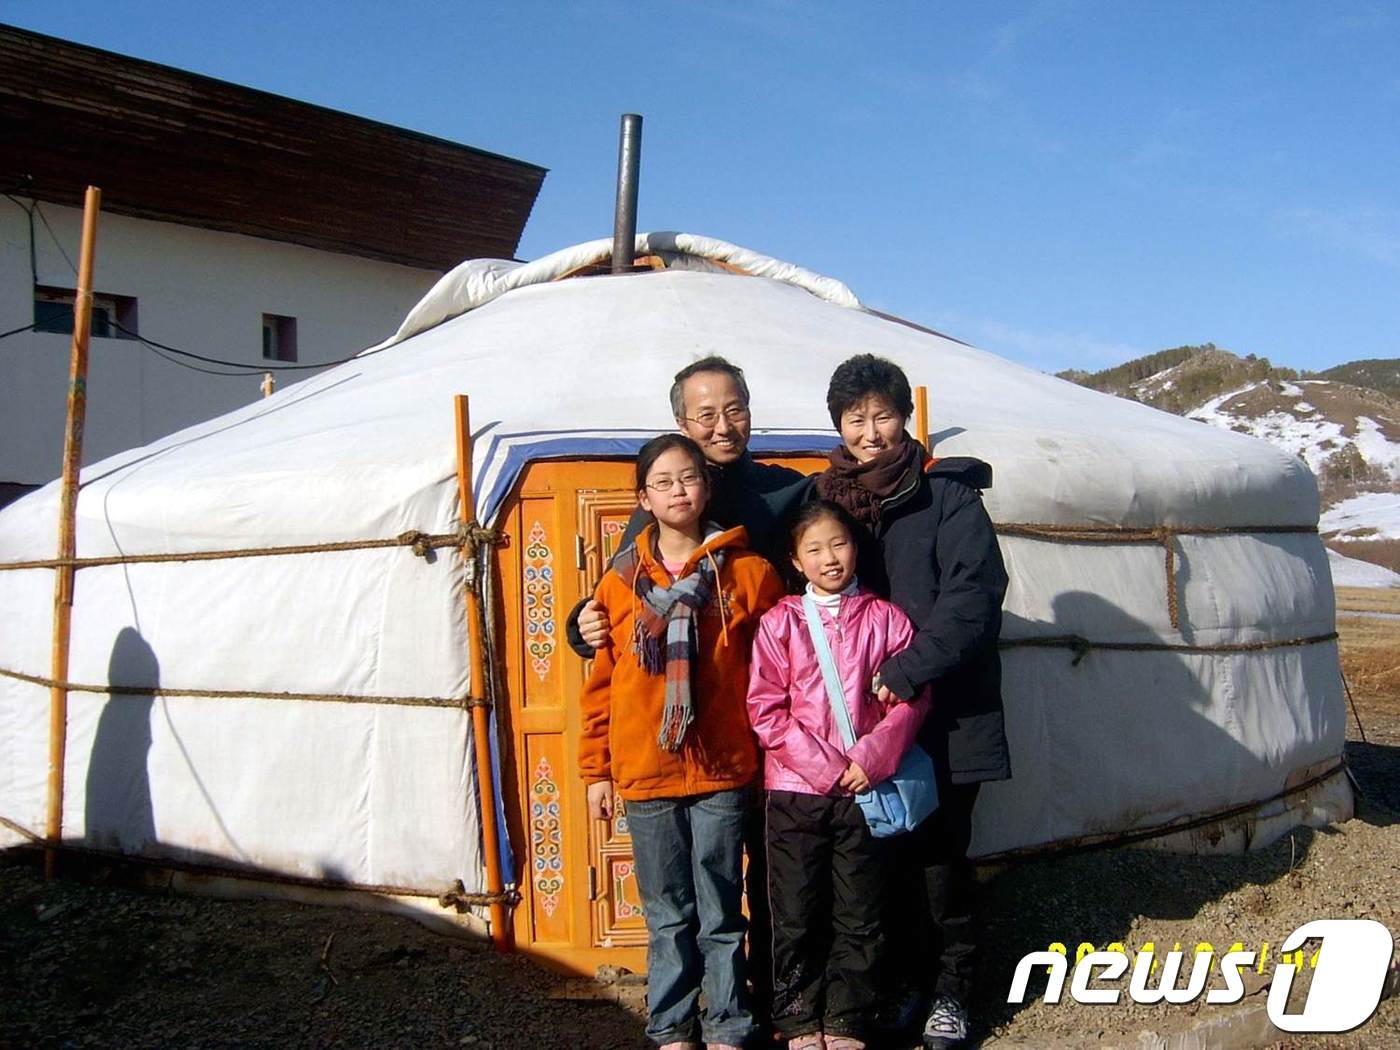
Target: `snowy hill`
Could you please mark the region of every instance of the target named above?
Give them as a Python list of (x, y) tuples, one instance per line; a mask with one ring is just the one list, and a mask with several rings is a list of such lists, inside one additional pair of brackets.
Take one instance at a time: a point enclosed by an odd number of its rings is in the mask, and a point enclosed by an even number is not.
[[(1357, 362), (1328, 370), (1327, 376), (1344, 376), (1353, 382), (1300, 374), (1251, 355), (1243, 358), (1207, 344), (1162, 351), (1092, 375), (1081, 372), (1060, 373), (1061, 377), (1212, 425), (1257, 437), (1300, 457), (1317, 476), (1324, 509), (1320, 529), (1332, 549), (1394, 571), (1400, 568), (1400, 400), (1389, 393), (1400, 361)], [(1372, 575), (1373, 586), (1390, 577)]]
[(1184, 413), (1187, 417), (1261, 438), (1301, 457), (1322, 481), (1400, 480), (1400, 404), (1385, 395), (1329, 380), (1300, 380), (1296, 382), (1257, 381), (1215, 397)]

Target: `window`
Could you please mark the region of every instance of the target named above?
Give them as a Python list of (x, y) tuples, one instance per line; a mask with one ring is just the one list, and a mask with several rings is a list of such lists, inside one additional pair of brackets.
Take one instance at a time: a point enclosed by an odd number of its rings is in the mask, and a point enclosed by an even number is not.
[(297, 348), (296, 319), (292, 317), (264, 314), (262, 318), (262, 355), (264, 359), (287, 362), (297, 362)]
[[(92, 337), (137, 339), (138, 325), (137, 298), (104, 293), (93, 293), (91, 332)], [(34, 322), (36, 331), (72, 335), (76, 292), (70, 289), (36, 285), (34, 291)]]

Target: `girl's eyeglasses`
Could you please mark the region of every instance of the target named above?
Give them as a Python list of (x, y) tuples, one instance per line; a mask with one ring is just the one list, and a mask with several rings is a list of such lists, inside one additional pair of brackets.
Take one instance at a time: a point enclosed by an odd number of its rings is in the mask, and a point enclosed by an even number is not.
[(685, 489), (697, 487), (703, 482), (703, 476), (696, 472), (688, 472), (674, 477), (663, 477), (647, 481), (646, 486), (649, 490), (660, 493), (671, 491), (678, 484)]

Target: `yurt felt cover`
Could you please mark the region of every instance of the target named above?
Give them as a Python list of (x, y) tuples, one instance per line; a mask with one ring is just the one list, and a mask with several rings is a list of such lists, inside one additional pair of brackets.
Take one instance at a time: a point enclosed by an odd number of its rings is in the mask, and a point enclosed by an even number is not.
[[(598, 241), (534, 264), (535, 283), (512, 280), (517, 264), (484, 261), (453, 271), (416, 312), (420, 321), (380, 348), (237, 411), (86, 468), (78, 511), (79, 556), (222, 550), (451, 532), (458, 524), (452, 393), (471, 395), (478, 518), (493, 522), (524, 464), (533, 458), (631, 455), (648, 436), (674, 427), (666, 397), (673, 373), (704, 354), (721, 353), (744, 367), (753, 396), (754, 450), (826, 450), (836, 443), (824, 402), (829, 373), (853, 352), (889, 356), (930, 391), (936, 455), (978, 455), (996, 471), (985, 504), (999, 524), (1311, 528), (1318, 519), (1316, 484), (1303, 463), (1262, 442), (1100, 394), (865, 310), (839, 283), (772, 260), (768, 278), (716, 272), (692, 251), (722, 254), (706, 239), (652, 234), (638, 249), (669, 252), (673, 269), (624, 277), (549, 278), (599, 254)], [(449, 548), (431, 562), (396, 548), (279, 557), (86, 568), (78, 573), (70, 681), (184, 688), (443, 699), (444, 706), (72, 694), (64, 834), (132, 853), (222, 859), (295, 875), (404, 887), (482, 886), (469, 717), (451, 702), (468, 694), (461, 558)], [(1147, 826), (1275, 795), (1299, 772), (1342, 751), (1344, 720), (1335, 643), (1313, 643), (1248, 652), (1007, 651), (1002, 659), (1014, 778), (982, 792), (974, 851), (980, 854)], [(1171, 626), (1160, 544), (1067, 543), (1003, 536), (1010, 579), (1003, 638), (1076, 635), (1095, 641), (1212, 646), (1311, 639), (1334, 630), (1333, 596), (1325, 550), (1314, 532), (1226, 532), (1175, 537), (1179, 626)], [(44, 826), (48, 690), (0, 677), (0, 815), (33, 830)], [(0, 571), (0, 668), (48, 674), (52, 572)], [(0, 562), (52, 557), (58, 493), (54, 483), (0, 512)]]

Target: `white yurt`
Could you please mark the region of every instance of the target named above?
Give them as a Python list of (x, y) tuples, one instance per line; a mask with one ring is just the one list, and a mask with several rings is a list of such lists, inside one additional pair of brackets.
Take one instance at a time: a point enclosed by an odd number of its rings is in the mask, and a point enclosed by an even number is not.
[[(1317, 535), (1316, 483), (1303, 463), (1267, 444), (1075, 386), (867, 308), (842, 283), (719, 241), (679, 233), (637, 236), (644, 272), (597, 276), (612, 242), (587, 243), (527, 264), (475, 260), (446, 275), (387, 343), (245, 408), (84, 468), (79, 504), (60, 851), (108, 853), (282, 890), (329, 888), (437, 908), (464, 906), (479, 926), (496, 902), (521, 947), (585, 972), (610, 959), (639, 968), (645, 941), (622, 814), (612, 824), (590, 823), (574, 764), (584, 663), (563, 642), (563, 617), (598, 577), (632, 505), (628, 459), (646, 438), (673, 427), (666, 395), (674, 372), (703, 355), (721, 353), (744, 368), (753, 394), (754, 454), (813, 471), (836, 441), (823, 401), (833, 367), (857, 351), (890, 357), (930, 393), (932, 453), (976, 456), (993, 464), (994, 484), (985, 494), (1011, 577), (1002, 635), (1006, 723), (1015, 777), (982, 790), (972, 852), (984, 858), (1083, 843), (1138, 839), (1185, 849), (1240, 849), (1301, 823), (1345, 819), (1352, 801), (1341, 763), (1345, 719), (1327, 555)], [(32, 844), (44, 836), (49, 780), (51, 653), (58, 483), (0, 510), (0, 845)], [(480, 540), (463, 556), (455, 394), (469, 395), (471, 487)], [(479, 804), (484, 788), (499, 814), (503, 893), (489, 897)], [(469, 681), (468, 586), (484, 602), (487, 675)], [(473, 718), (489, 702), (492, 762), (477, 766)]]

